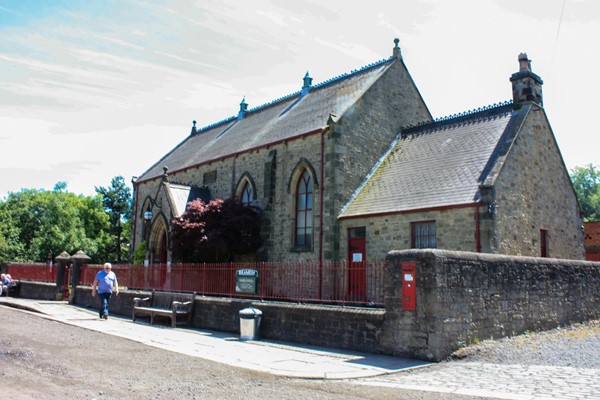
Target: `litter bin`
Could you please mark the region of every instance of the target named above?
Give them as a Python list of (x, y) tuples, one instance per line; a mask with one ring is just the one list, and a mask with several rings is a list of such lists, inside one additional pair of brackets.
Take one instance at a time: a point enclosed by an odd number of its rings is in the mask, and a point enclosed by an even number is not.
[(258, 338), (259, 329), (262, 313), (262, 311), (258, 309), (252, 307), (248, 307), (239, 311), (240, 325), (240, 340), (254, 340)]

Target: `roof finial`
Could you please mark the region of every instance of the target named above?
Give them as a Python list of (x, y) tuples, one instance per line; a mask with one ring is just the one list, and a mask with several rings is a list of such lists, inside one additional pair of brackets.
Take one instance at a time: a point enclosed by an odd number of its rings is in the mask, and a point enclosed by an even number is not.
[(244, 96), (240, 104), (240, 108), (238, 114), (238, 120), (242, 120), (245, 116), (247, 112), (247, 109), (248, 105), (245, 101), (245, 96)]
[(304, 95), (308, 93), (312, 84), (312, 82), (313, 78), (309, 76), (309, 72), (307, 71), (303, 79), (302, 95)]
[(197, 133), (196, 122), (196, 120), (193, 120), (193, 126), (191, 130), (191, 135), (193, 135)]
[(392, 57), (395, 58), (401, 58), (401, 54), (399, 44), (399, 38), (395, 38), (394, 41), (395, 45), (393, 49), (393, 53)]

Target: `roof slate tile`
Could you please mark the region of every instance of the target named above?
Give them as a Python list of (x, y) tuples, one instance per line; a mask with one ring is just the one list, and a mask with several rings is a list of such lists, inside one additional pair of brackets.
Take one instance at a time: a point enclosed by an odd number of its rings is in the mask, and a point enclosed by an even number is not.
[(139, 177), (138, 182), (162, 176), (163, 167), (167, 166), (171, 173), (252, 149), (311, 132), (325, 127), (330, 114), (341, 115), (364, 94), (364, 93), (396, 60), (391, 58), (314, 86), (309, 92), (298, 101), (302, 94), (299, 92), (268, 104), (249, 110), (243, 119), (231, 118), (201, 129), (195, 134), (189, 136)]
[(422, 209), (471, 204), (479, 200), (479, 186), (484, 178), (483, 173), (511, 120), (518, 111), (513, 111), (507, 104), (493, 109), (428, 124), (421, 127), (412, 128), (401, 134), (397, 140), (343, 209), (338, 217), (345, 218)]

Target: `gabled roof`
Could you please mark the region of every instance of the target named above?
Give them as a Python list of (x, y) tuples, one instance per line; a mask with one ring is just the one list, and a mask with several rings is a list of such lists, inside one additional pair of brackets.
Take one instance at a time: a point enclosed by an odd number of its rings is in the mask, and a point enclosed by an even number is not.
[(185, 211), (189, 202), (197, 199), (201, 199), (207, 203), (211, 198), (210, 191), (206, 188), (190, 187), (190, 186), (174, 184), (168, 182), (164, 182), (164, 187), (172, 212), (174, 218), (179, 218)]
[(523, 108), (519, 110), (513, 110), (512, 103), (505, 103), (410, 128), (404, 129), (342, 210), (338, 218), (348, 218), (379, 214), (395, 213), (432, 208), (437, 208), (472, 204), (480, 200), (479, 188), (495, 164), (502, 150), (506, 148), (506, 141), (514, 139), (514, 135), (511, 131), (519, 114), (526, 112)]
[(189, 136), (175, 148), (139, 177), (138, 182), (161, 176), (165, 165), (172, 173), (225, 157), (320, 130), (326, 126), (330, 113), (341, 117), (394, 62), (402, 62), (401, 59), (392, 57), (313, 86), (306, 94), (300, 91), (267, 104), (247, 111), (241, 119), (235, 116), (203, 128)]

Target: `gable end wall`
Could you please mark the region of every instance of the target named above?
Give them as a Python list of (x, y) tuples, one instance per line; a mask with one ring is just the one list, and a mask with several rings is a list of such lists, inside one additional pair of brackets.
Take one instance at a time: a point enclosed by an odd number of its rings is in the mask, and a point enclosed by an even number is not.
[(543, 109), (532, 106), (494, 184), (496, 209), (490, 241), (490, 251), (494, 253), (531, 256), (540, 256), (540, 229), (548, 230), (548, 257), (571, 259), (584, 259), (582, 222), (579, 206), (557, 144)]
[(327, 136), (325, 147), (324, 212), (324, 259), (342, 259), (346, 256), (342, 248), (345, 240), (340, 232), (337, 217), (342, 209), (397, 135), (402, 127), (431, 120), (431, 116), (403, 61), (398, 59), (357, 101), (353, 107), (346, 111)]

